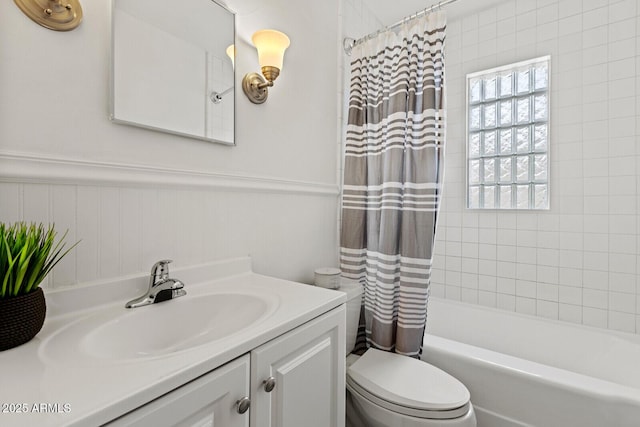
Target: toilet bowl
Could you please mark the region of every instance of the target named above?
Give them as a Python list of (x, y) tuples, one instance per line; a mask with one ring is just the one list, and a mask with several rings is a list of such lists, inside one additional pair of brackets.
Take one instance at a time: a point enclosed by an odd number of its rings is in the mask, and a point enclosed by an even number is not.
[(347, 373), (346, 377), (347, 395), (346, 410), (347, 414), (346, 427), (476, 427), (476, 418), (467, 388), (457, 379), (438, 368), (420, 360), (375, 349), (369, 349), (361, 357), (350, 353), (355, 345), (360, 312), (362, 287), (359, 283), (342, 278), (340, 290), (347, 294), (346, 318), (347, 334), (346, 359)]

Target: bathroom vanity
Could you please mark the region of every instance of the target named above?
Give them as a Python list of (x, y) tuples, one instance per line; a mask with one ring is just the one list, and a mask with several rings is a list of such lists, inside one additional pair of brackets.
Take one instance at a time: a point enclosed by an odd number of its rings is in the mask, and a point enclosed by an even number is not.
[(251, 272), (248, 257), (172, 271), (172, 275), (185, 283), (187, 296), (135, 309), (125, 309), (123, 304), (146, 288), (148, 276), (129, 277), (116, 282), (92, 284), (68, 290), (47, 292), (48, 316), (44, 328), (34, 340), (18, 348), (0, 353), (0, 375), (3, 379), (0, 402), (14, 405), (0, 414), (1, 426), (97, 426), (141, 426), (156, 425), (253, 427), (272, 426), (344, 426), (345, 317), (343, 293), (259, 275)]
[(337, 420), (345, 416), (339, 412), (336, 391), (338, 370), (336, 352), (340, 347), (340, 327), (344, 313), (343, 308), (338, 308), (265, 344), (211, 372), (106, 425), (109, 426), (160, 426), (179, 425), (208, 426), (207, 420), (215, 420), (214, 425), (233, 427), (317, 426), (321, 427), (338, 425)]

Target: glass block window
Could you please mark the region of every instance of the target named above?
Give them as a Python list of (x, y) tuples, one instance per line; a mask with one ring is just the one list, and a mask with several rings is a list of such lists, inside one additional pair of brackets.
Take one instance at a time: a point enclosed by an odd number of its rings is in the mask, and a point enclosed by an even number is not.
[(549, 56), (522, 62), (467, 75), (467, 207), (473, 209), (549, 209), (549, 77)]

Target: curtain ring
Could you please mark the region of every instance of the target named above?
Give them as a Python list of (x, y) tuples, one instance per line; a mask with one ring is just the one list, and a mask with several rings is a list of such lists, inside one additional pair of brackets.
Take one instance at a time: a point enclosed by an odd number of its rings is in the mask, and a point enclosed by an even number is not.
[(343, 40), (343, 48), (346, 54), (350, 56), (352, 52), (352, 50), (356, 43), (356, 40), (352, 38), (346, 37)]

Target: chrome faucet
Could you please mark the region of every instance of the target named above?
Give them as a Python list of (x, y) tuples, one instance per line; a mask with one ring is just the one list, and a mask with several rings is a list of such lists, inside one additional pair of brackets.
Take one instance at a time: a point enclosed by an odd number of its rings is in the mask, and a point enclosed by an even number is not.
[(183, 289), (184, 285), (182, 282), (176, 279), (169, 278), (169, 269), (168, 265), (173, 260), (162, 260), (155, 263), (152, 267), (149, 282), (149, 289), (145, 294), (137, 298), (126, 303), (125, 308), (134, 308), (151, 304), (157, 303), (186, 295), (186, 291)]

